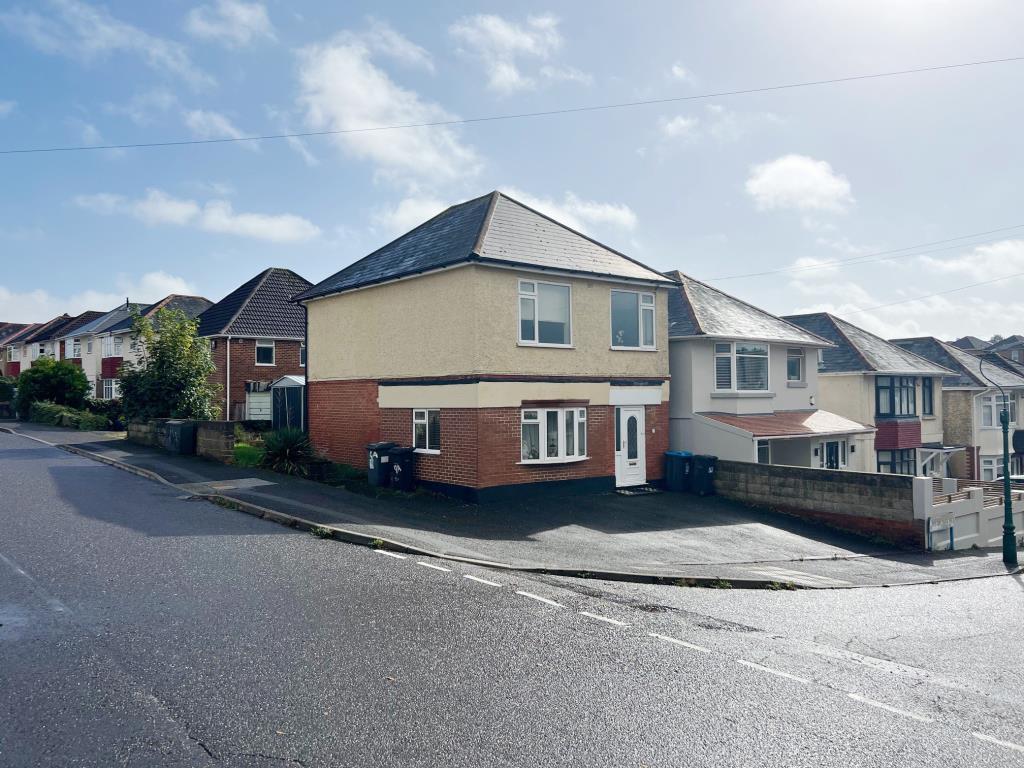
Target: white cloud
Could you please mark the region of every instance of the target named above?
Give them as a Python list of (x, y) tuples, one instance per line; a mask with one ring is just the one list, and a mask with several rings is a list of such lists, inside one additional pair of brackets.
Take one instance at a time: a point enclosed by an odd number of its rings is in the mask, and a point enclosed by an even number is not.
[(695, 79), (692, 72), (677, 61), (670, 67), (670, 74), (673, 79), (682, 82), (692, 83)]
[(19, 293), (0, 285), (0, 303), (7, 318), (14, 322), (43, 322), (65, 312), (76, 315), (88, 310), (108, 311), (123, 303), (127, 298), (134, 302), (152, 303), (172, 293), (191, 295), (196, 293), (195, 288), (183, 278), (159, 270), (134, 277), (122, 273), (114, 277), (115, 291), (89, 289), (67, 296), (56, 296), (43, 287)]
[[(471, 55), (483, 64), (488, 74), (488, 88), (503, 94), (535, 88), (537, 84), (537, 77), (547, 81), (572, 81), (590, 84), (592, 77), (575, 68), (554, 66), (545, 63), (562, 48), (563, 40), (558, 28), (559, 20), (551, 15), (529, 16), (523, 25), (492, 14), (479, 14), (462, 18), (449, 27), (449, 33)], [(523, 72), (523, 61), (542, 64), (533, 76)]]
[(179, 77), (197, 88), (212, 85), (214, 80), (192, 62), (183, 46), (176, 42), (155, 36), (114, 17), (104, 8), (97, 8), (79, 0), (51, 0), (52, 13), (47, 15), (18, 8), (0, 13), (0, 24), (42, 52), (88, 62), (113, 54), (131, 54), (139, 57), (151, 68), (161, 73)]
[[(399, 86), (371, 60), (371, 46), (355, 34), (342, 34), (330, 42), (306, 47), (300, 51), (300, 105), (304, 108), (306, 124), (313, 130), (349, 130), (391, 125), (431, 123), (455, 119), (453, 115), (436, 104), (422, 100), (417, 93)], [(350, 155), (375, 163), (379, 176), (414, 186), (422, 180), (435, 184), (464, 179), (478, 173), (481, 162), (475, 150), (461, 142), (453, 129), (442, 125), (414, 129), (387, 131), (367, 131), (335, 135), (332, 139)]]
[(629, 206), (619, 203), (610, 203), (586, 200), (571, 192), (566, 192), (561, 201), (545, 197), (538, 197), (514, 188), (507, 188), (508, 195), (528, 206), (576, 230), (584, 231), (589, 227), (602, 227), (628, 231), (635, 229), (637, 222), (637, 216)]
[(246, 134), (235, 126), (225, 115), (214, 111), (198, 110), (190, 110), (183, 113), (183, 119), (186, 125), (196, 137), (204, 139), (215, 138), (243, 138)]
[(829, 163), (801, 155), (789, 154), (770, 162), (753, 166), (744, 187), (759, 210), (788, 209), (803, 211), (841, 213), (854, 203), (849, 182), (846, 177), (835, 173)]
[(95, 146), (103, 143), (103, 137), (99, 130), (93, 125), (89, 123), (82, 123), (81, 130), (81, 140), (83, 144), (90, 146)]
[(16, 106), (16, 102), (12, 100), (0, 100), (0, 119), (5, 118), (13, 112)]
[(237, 0), (217, 0), (215, 7), (206, 5), (196, 7), (189, 12), (186, 18), (185, 28), (188, 33), (197, 38), (219, 42), (231, 48), (243, 47), (260, 38), (275, 39), (275, 34), (265, 6), (260, 3), (248, 3)]
[(106, 103), (103, 110), (109, 114), (128, 117), (135, 125), (144, 126), (153, 124), (155, 113), (165, 113), (176, 104), (177, 100), (173, 93), (165, 89), (159, 88), (137, 94), (124, 104)]
[(660, 128), (663, 135), (668, 138), (673, 139), (682, 139), (693, 140), (697, 138), (699, 126), (699, 119), (691, 117), (685, 117), (680, 115), (670, 119), (666, 118), (662, 120)]
[(73, 200), (78, 206), (102, 215), (129, 215), (149, 225), (193, 226), (199, 230), (221, 234), (227, 234), (278, 243), (307, 241), (320, 235), (319, 228), (303, 217), (292, 214), (235, 213), (230, 202), (219, 199), (211, 200), (202, 206), (196, 201), (174, 197), (158, 189), (148, 189), (144, 197), (133, 201), (120, 195), (105, 193), (78, 196)]
[(1010, 239), (976, 246), (966, 252), (955, 256), (942, 258), (931, 255), (922, 255), (918, 257), (919, 262), (930, 270), (947, 274), (956, 274), (977, 277), (979, 281), (1005, 274), (1024, 272), (1024, 240)]
[(423, 223), (447, 208), (448, 204), (436, 198), (428, 196), (413, 196), (402, 199), (396, 206), (383, 208), (374, 214), (374, 222), (382, 229), (388, 233), (396, 236), (404, 233)]
[(434, 72), (434, 64), (431, 54), (425, 49), (406, 38), (386, 23), (376, 19), (370, 19), (369, 29), (359, 37), (375, 52), (388, 56), (406, 65)]

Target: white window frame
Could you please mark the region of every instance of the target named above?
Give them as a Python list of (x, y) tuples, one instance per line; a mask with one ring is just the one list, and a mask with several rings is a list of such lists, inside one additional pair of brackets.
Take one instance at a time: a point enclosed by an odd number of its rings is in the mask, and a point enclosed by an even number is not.
[[(522, 408), (520, 414), (520, 464), (561, 464), (583, 461), (588, 459), (589, 440), (587, 434), (587, 408), (583, 406), (570, 406), (559, 408)], [(522, 435), (523, 425), (537, 425), (539, 457), (535, 459), (523, 458), (522, 449)], [(558, 452), (556, 456), (547, 457), (547, 413), (557, 413), (558, 435)], [(566, 415), (573, 411), (573, 454), (567, 453), (567, 442)], [(583, 453), (579, 452), (582, 445)]]
[(299, 352), (299, 366), (305, 368), (306, 366), (306, 354), (307, 346), (305, 342), (301, 342)]
[[(536, 347), (567, 348), (573, 348), (573, 300), (571, 284), (521, 278), (518, 281), (517, 304), (517, 322), (516, 335), (518, 345)], [(539, 317), (540, 313), (538, 288), (542, 285), (561, 287), (568, 289), (568, 343), (552, 343), (539, 341)], [(533, 322), (534, 340), (523, 339), (521, 335), (522, 327), (522, 305), (524, 299), (533, 302), (534, 310), (534, 318)], [(525, 289), (523, 285), (533, 285), (533, 290)]]
[[(981, 427), (985, 429), (1002, 429), (999, 420), (999, 415), (1003, 402), (1003, 396), (997, 394), (981, 395), (979, 399)], [(1017, 421), (1017, 393), (1012, 391), (1007, 395), (1010, 420), (1010, 425), (1015, 425)], [(986, 424), (986, 412), (991, 422)]]
[(123, 345), (124, 339), (120, 336), (114, 336), (113, 339), (113, 357), (123, 357)]
[[(413, 409), (412, 419), (413, 423), (413, 446), (416, 453), (432, 455), (437, 455), (441, 453), (440, 443), (441, 437), (437, 435), (437, 442), (438, 448), (429, 448), (431, 443), (430, 424), (430, 412), (436, 412), (438, 417), (438, 428), (440, 431), (440, 413), (441, 409), (435, 408), (425, 408), (423, 409)], [(425, 446), (421, 448), (416, 445), (416, 426), (422, 424), (424, 427)]]
[(93, 351), (93, 343), (92, 339), (88, 339), (86, 342), (86, 354), (90, 354), (91, 355)]
[(111, 400), (119, 397), (119, 383), (117, 379), (107, 378), (101, 380), (101, 400)]
[[(1002, 461), (1001, 457), (993, 456), (982, 456), (980, 462), (980, 472), (982, 481), (995, 481), (1001, 478), (1002, 474)], [(985, 473), (990, 473), (991, 476), (987, 477)]]
[[(713, 382), (714, 392), (771, 394), (771, 345), (763, 342), (720, 342), (714, 342), (713, 351)], [(737, 380), (738, 372), (738, 356), (736, 350), (736, 343), (762, 346), (765, 348), (766, 382), (765, 389), (739, 389)], [(730, 387), (726, 390), (718, 386), (718, 369), (717, 359), (727, 357), (730, 361)], [(728, 352), (718, 349), (725, 346), (729, 348)], [(741, 355), (746, 357), (751, 355)]]
[[(656, 351), (657, 344), (656, 298), (654, 293), (621, 289), (614, 289), (610, 290), (609, 309), (610, 334), (614, 334), (614, 328), (612, 296), (617, 293), (632, 294), (637, 296), (638, 320), (638, 346), (616, 345), (613, 335), (611, 339), (611, 349), (618, 351), (634, 351), (639, 350)], [(644, 331), (644, 312), (649, 312), (652, 317), (652, 338), (650, 344), (645, 344), (643, 339)]]
[(72, 349), (70, 357), (72, 359), (81, 359), (82, 353), (81, 339), (76, 339), (72, 338)]
[(106, 336), (101, 338), (101, 357), (104, 358), (113, 357), (113, 338), (110, 336)]
[[(786, 350), (786, 377), (787, 383), (806, 383), (806, 356), (804, 348), (800, 347), (788, 347)], [(791, 360), (798, 360), (800, 367), (799, 377), (795, 379), (790, 378), (789, 369), (789, 364)]]
[(6, 360), (9, 362), (14, 362), (16, 359), (16, 349), (13, 345), (6, 347)]
[[(276, 344), (275, 340), (256, 340), (254, 346), (254, 365), (262, 367), (274, 367), (276, 364)], [(269, 347), (272, 353), (270, 363), (263, 363), (259, 362), (259, 349), (265, 349)]]
[(836, 440), (828, 440), (817, 443), (818, 459), (818, 468), (824, 469), (826, 466), (826, 444), (829, 442), (839, 442), (839, 469), (846, 469), (848, 465), (848, 457), (849, 447), (847, 439), (840, 439)]
[[(768, 440), (757, 439), (755, 446), (755, 456), (757, 463), (770, 465), (772, 463), (771, 456), (771, 442)], [(761, 449), (764, 448), (767, 452), (767, 462), (761, 462)]]

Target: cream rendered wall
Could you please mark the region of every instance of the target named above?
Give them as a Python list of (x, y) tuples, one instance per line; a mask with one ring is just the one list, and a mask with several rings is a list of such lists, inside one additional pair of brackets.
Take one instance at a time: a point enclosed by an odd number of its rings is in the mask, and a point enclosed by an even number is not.
[[(638, 289), (634, 286), (577, 278), (545, 277), (532, 273), (471, 265), (308, 302), (310, 364), (307, 373), (310, 380), (423, 377), (470, 374), (569, 375), (617, 376), (634, 378), (667, 376), (669, 371), (666, 311), (667, 287), (656, 290), (656, 352), (610, 350), (610, 289)], [(547, 348), (518, 345), (518, 282), (519, 278), (570, 284), (573, 348)]]
[[(815, 398), (815, 405), (810, 405), (810, 398), (817, 394), (819, 383), (816, 364), (817, 348), (805, 348), (805, 386), (791, 386), (786, 380), (786, 362), (788, 345), (769, 344), (769, 393), (718, 394), (714, 392), (714, 339), (690, 339), (671, 341), (670, 366), (674, 388), (671, 414), (677, 418), (684, 418), (691, 412), (717, 412), (743, 414), (760, 414), (783, 410), (810, 410), (821, 405)], [(678, 379), (687, 378), (686, 384), (678, 385)], [(681, 402), (675, 400), (676, 391), (681, 395)]]
[[(943, 430), (942, 381), (941, 377), (932, 377), (933, 405), (933, 416), (921, 416), (922, 428), (922, 443), (943, 443)], [(922, 401), (921, 396), (922, 385), (919, 381), (917, 396), (920, 410)]]
[(832, 412), (866, 425), (875, 424), (874, 376), (862, 373), (852, 373), (850, 374), (825, 374), (819, 376), (819, 391), (818, 404), (821, 409)]
[[(86, 373), (87, 377), (94, 388), (93, 393), (95, 393), (95, 383), (100, 374), (101, 354), (100, 342), (98, 338), (92, 336), (82, 337), (82, 370)], [(90, 343), (92, 347), (91, 353), (89, 350)]]

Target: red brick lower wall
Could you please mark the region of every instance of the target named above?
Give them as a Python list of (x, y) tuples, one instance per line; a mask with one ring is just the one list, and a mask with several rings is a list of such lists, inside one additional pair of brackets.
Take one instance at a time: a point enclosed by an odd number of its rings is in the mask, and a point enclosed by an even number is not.
[(647, 474), (647, 481), (653, 481), (662, 480), (664, 475), (665, 452), (669, 450), (669, 405), (667, 402), (659, 405), (649, 405), (645, 407), (645, 415), (647, 434), (646, 454)]
[(107, 379), (112, 379), (117, 378), (118, 371), (123, 361), (123, 357), (107, 357), (101, 359), (101, 371), (100, 378)]
[(333, 461), (363, 468), (367, 461), (366, 444), (381, 440), (381, 412), (378, 405), (378, 386), (376, 381), (365, 380), (309, 382), (307, 389), (309, 402), (308, 423), (309, 436), (314, 446)]
[(876, 421), (875, 450), (888, 450), (918, 448), (922, 445), (921, 434), (921, 423), (919, 419), (893, 419)]
[(12, 361), (10, 362), (6, 362), (4, 366), (4, 375), (11, 377), (19, 377), (21, 365), (20, 361)]

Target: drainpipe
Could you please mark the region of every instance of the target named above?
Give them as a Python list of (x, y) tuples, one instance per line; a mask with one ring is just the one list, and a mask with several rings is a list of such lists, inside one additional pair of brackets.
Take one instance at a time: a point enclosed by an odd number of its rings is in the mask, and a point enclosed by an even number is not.
[(231, 339), (228, 335), (226, 338), (226, 377), (225, 400), (225, 421), (231, 421), (230, 404), (231, 365), (230, 360), (231, 360), (230, 353), (231, 353), (230, 344)]

